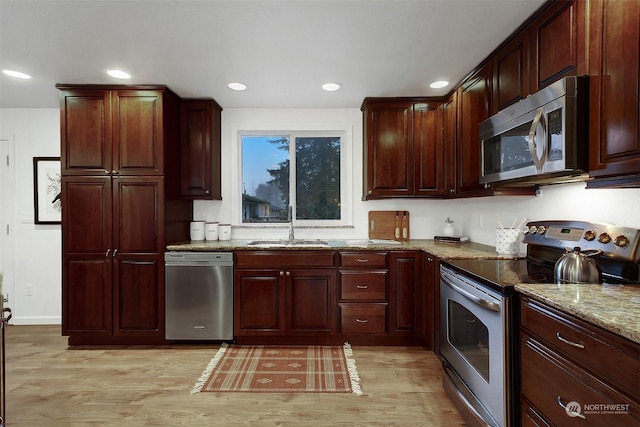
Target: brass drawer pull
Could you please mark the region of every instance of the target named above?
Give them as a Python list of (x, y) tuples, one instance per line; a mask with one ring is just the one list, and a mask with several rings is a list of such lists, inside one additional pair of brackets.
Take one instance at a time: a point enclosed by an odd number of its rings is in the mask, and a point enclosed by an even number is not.
[(562, 407), (570, 417), (578, 417), (582, 419), (587, 419), (584, 415), (579, 412), (581, 408), (568, 407), (562, 403), (561, 398), (562, 397), (558, 395), (557, 397), (557, 401), (560, 407)]
[(568, 340), (564, 338), (561, 336), (559, 330), (556, 334), (557, 339), (561, 341), (562, 342), (577, 348), (584, 349), (584, 345), (580, 343), (576, 343)]
[(359, 289), (368, 289), (368, 285), (356, 285), (356, 288)]
[(369, 259), (356, 259), (357, 262), (361, 263), (365, 263), (369, 262)]
[(359, 319), (357, 318), (355, 319), (357, 323), (368, 323), (369, 320), (367, 319)]

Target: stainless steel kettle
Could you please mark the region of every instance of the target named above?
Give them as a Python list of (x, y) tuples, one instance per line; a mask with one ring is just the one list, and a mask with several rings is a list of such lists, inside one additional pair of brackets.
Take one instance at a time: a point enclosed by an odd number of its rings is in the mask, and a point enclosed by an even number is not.
[(593, 283), (597, 284), (601, 283), (602, 277), (601, 269), (595, 260), (589, 257), (602, 253), (601, 249), (582, 252), (579, 246), (573, 249), (565, 248), (567, 252), (555, 263), (554, 272), (554, 278), (557, 283), (565, 283), (584, 284)]

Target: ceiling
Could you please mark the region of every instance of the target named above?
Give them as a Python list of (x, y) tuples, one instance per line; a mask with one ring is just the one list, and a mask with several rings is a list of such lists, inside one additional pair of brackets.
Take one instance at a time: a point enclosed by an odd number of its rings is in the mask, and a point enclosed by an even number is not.
[[(366, 96), (437, 96), (447, 94), (452, 88), (430, 89), (427, 83), (443, 79), (456, 84), (487, 56), (534, 12), (545, 0), (174, 0), (119, 1), (83, 0), (0, 0), (0, 68), (22, 71), (34, 77), (26, 81), (0, 74), (0, 108), (58, 108), (57, 83), (165, 84), (182, 97), (212, 97), (224, 108), (358, 108)], [(127, 82), (106, 76), (105, 70), (119, 67), (133, 75)], [(336, 92), (324, 92), (320, 87), (324, 82), (339, 82), (343, 88)], [(249, 88), (241, 93), (230, 90), (226, 84), (236, 81), (245, 83)]]

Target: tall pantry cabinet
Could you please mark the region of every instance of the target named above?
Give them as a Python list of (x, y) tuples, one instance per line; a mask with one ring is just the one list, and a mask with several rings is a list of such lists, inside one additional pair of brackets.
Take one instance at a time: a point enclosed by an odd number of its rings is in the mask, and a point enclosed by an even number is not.
[(192, 217), (192, 201), (179, 199), (180, 168), (177, 161), (180, 151), (179, 98), (165, 86), (56, 85), (60, 91), (61, 111), (62, 230), (63, 252), (63, 317), (62, 334), (69, 336), (69, 345), (96, 344), (150, 344), (164, 342), (164, 248), (168, 242), (187, 239), (188, 223)]

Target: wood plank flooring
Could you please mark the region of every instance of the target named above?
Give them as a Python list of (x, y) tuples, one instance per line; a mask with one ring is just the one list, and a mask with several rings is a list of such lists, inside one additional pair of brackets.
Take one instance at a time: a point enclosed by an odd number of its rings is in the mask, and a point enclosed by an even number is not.
[(200, 393), (190, 397), (191, 388), (217, 350), (217, 345), (207, 345), (133, 348), (67, 349), (67, 337), (60, 337), (60, 326), (7, 326), (6, 330), (6, 425), (10, 427), (66, 426), (313, 426), (463, 426), (464, 422), (442, 389), (440, 365), (434, 354), (417, 347), (353, 347), (364, 396), (333, 394)]

